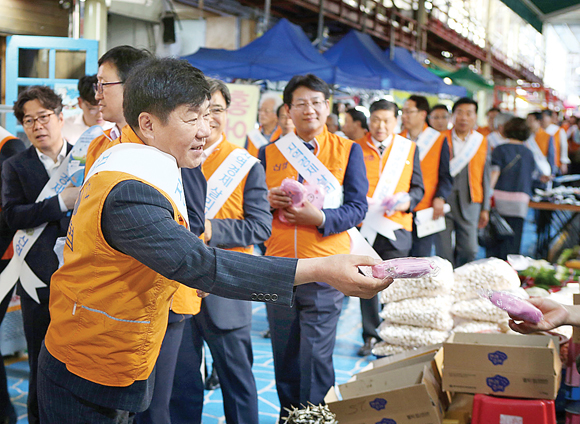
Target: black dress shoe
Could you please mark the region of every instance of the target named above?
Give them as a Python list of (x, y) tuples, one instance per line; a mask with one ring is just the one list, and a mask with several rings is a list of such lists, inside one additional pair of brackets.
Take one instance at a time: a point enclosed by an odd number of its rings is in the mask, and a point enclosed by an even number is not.
[(221, 387), (220, 386), (220, 385), (218, 376), (215, 367), (213, 367), (212, 370), (211, 374), (207, 380), (205, 382), (205, 390), (215, 390)]
[(378, 341), (375, 337), (370, 337), (365, 340), (365, 341), (364, 345), (358, 350), (357, 355), (363, 357), (368, 356), (372, 354), (372, 349), (374, 346)]

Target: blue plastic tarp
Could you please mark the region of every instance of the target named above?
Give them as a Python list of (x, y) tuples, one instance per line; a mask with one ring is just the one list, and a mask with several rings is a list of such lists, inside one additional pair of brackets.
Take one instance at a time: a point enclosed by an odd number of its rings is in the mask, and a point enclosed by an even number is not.
[(423, 66), (412, 56), (411, 52), (404, 48), (400, 47), (394, 47), (394, 56), (391, 60), (391, 52), (389, 47), (384, 53), (387, 58), (392, 61), (407, 73), (417, 79), (427, 83), (431, 83), (436, 85), (436, 93), (443, 93), (452, 95), (462, 97), (467, 95), (467, 90), (463, 87), (455, 85), (446, 85), (441, 78), (435, 75)]
[(208, 75), (231, 78), (254, 79), (265, 79), (275, 81), (286, 81), (297, 75), (312, 73), (329, 82), (333, 79), (333, 69), (329, 62), (314, 48), (306, 35), (301, 28), (282, 18), (274, 27), (252, 42), (240, 49), (233, 51), (202, 48), (197, 52), (184, 58)]

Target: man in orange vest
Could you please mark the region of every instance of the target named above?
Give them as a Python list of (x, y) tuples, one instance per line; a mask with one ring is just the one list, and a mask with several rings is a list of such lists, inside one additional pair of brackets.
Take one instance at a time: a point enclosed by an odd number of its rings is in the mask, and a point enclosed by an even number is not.
[[(546, 176), (556, 175), (559, 171), (557, 159), (556, 161), (558, 153), (554, 137), (549, 135), (542, 127), (542, 112), (533, 112), (527, 115), (527, 123), (531, 130), (531, 134), (526, 144), (533, 152), (539, 169), (543, 169), (542, 174)], [(549, 167), (549, 174), (545, 164), (539, 164), (547, 160)], [(543, 157), (543, 161), (540, 155), (540, 153)]]
[(570, 162), (568, 155), (568, 139), (566, 135), (566, 131), (559, 125), (558, 115), (557, 112), (548, 110), (543, 110), (542, 113), (541, 125), (544, 131), (554, 138), (555, 156), (555, 163), (560, 173), (565, 175), (568, 171), (568, 166)]
[[(444, 206), (447, 198), (451, 192), (453, 181), (449, 171), (450, 156), (448, 143), (445, 135), (427, 125), (426, 120), (429, 113), (429, 104), (424, 96), (412, 95), (405, 102), (402, 112), (402, 119), (404, 130), (400, 135), (413, 141), (417, 144), (421, 165), (421, 170), (425, 192), (424, 196), (414, 209), (415, 212), (429, 208), (433, 208), (432, 219), (436, 220), (444, 216)], [(423, 237), (417, 237), (416, 223), (414, 221), (413, 230), (413, 243), (410, 256), (421, 257), (430, 256), (435, 239), (434, 233)]]
[(447, 106), (443, 104), (437, 104), (431, 108), (428, 121), (430, 126), (440, 132), (448, 131), (449, 127), (450, 114)]
[(347, 138), (351, 140), (358, 140), (364, 137), (368, 131), (367, 119), (363, 112), (353, 108), (350, 108), (345, 113), (345, 123), (343, 127), (343, 130)]
[(477, 130), (480, 133), (485, 136), (487, 136), (493, 132), (497, 129), (494, 123), (495, 118), (500, 112), (499, 108), (495, 107), (491, 107), (486, 114), (488, 125), (484, 127), (478, 127)]
[(282, 105), (282, 101), (279, 95), (271, 92), (267, 92), (262, 95), (259, 105), (258, 114), (259, 130), (254, 137), (252, 133), (248, 133), (245, 147), (250, 154), (257, 157), (258, 151), (263, 145), (270, 143), (280, 138), (281, 130), (277, 122), (277, 110)]
[[(187, 324), (180, 350), (171, 399), (171, 424), (190, 424), (201, 423), (204, 396), (200, 370), (204, 340), (209, 346), (213, 360), (213, 368), (217, 373), (222, 392), (226, 422), (254, 424), (259, 422), (257, 389), (252, 370), (253, 358), (251, 336), (252, 303), (210, 295), (203, 300), (200, 313), (194, 316)], [(225, 132), (231, 96), (226, 84), (219, 80), (209, 79), (210, 94), (210, 134), (204, 147), (202, 170), (208, 182), (208, 193), (206, 204), (206, 227), (204, 235), (206, 245), (252, 254), (254, 244), (262, 243), (270, 236), (272, 219), (268, 201), (263, 167), (243, 149), (228, 141)], [(215, 189), (226, 190), (229, 186), (231, 194), (227, 197), (214, 199)]]
[[(478, 228), (484, 228), (487, 224), (489, 219), (490, 199), (491, 194), (490, 185), (490, 160), (488, 144), (485, 136), (475, 131), (478, 105), (472, 98), (461, 98), (454, 105), (452, 111), (455, 121), (454, 128), (444, 133), (450, 145), (450, 173), (454, 180), (453, 189), (447, 200), (451, 208), (451, 212), (446, 215), (446, 229), (440, 233), (437, 242), (437, 255), (448, 260), (456, 267), (474, 260), (479, 249), (477, 236)], [(452, 232), (455, 232), (455, 244), (452, 243)]]
[[(412, 246), (412, 211), (423, 198), (424, 190), (418, 149), (415, 143), (396, 134), (395, 129), (397, 122), (398, 108), (396, 104), (385, 100), (378, 100), (370, 106), (369, 132), (363, 138), (356, 141), (361, 147), (363, 151), (367, 177), (369, 182), (369, 190), (367, 194), (369, 201), (369, 211), (360, 230), (383, 260), (408, 256)], [(361, 309), (364, 344), (357, 353), (361, 356), (367, 356), (378, 339), (376, 328), (380, 325), (378, 296), (360, 302)], [(384, 208), (379, 205), (388, 198), (408, 193), (409, 197), (407, 201), (397, 204), (392, 213), (387, 216)], [(380, 212), (373, 215), (373, 208)], [(380, 227), (378, 221), (382, 221)]]
[[(314, 258), (350, 252), (350, 240), (347, 231), (362, 221), (367, 210), (366, 193), (368, 188), (361, 148), (355, 143), (330, 133), (325, 126), (330, 110), (328, 85), (318, 77), (310, 74), (305, 76), (294, 76), (284, 89), (284, 103), (296, 127), (296, 134), (290, 134), (260, 149), (259, 158), (266, 170), (266, 182), (269, 189), (270, 207), (274, 209), (271, 236), (266, 242), (266, 255), (293, 258)], [(336, 329), (344, 296), (328, 284), (314, 282), (297, 288), (294, 307), (290, 309), (267, 307), (273, 352), (277, 389), (281, 407), (280, 418), (288, 416), (287, 407), (322, 403), (327, 392), (335, 381), (332, 354), (335, 343)], [(291, 199), (279, 187), (286, 177), (322, 186), (326, 192), (323, 210), (318, 209), (307, 200), (300, 208), (292, 207)], [(288, 223), (280, 221), (281, 215)]]
[(375, 264), (371, 257), (346, 255), (306, 260), (258, 257), (204, 246), (203, 242), (187, 229), (188, 214), (183, 193), (180, 168), (200, 166), (205, 139), (209, 134), (209, 87), (202, 73), (184, 61), (167, 59), (150, 59), (133, 71), (125, 83), (123, 108), (128, 124), (123, 130), (118, 144), (109, 148), (99, 163), (93, 166), (75, 204), (64, 250), (64, 265), (53, 275), (50, 300), (51, 321), (39, 358), (39, 398), (41, 421), (45, 424), (58, 424), (82, 421), (86, 423), (107, 423), (130, 422), (132, 414), (148, 408), (154, 382), (153, 371), (168, 321), (168, 314), (173, 295), (181, 284), (225, 297), (268, 302), (288, 306), (292, 305), (295, 287), (314, 281), (324, 281), (349, 295), (371, 296), (389, 286), (392, 279), (383, 281), (359, 275), (358, 266)]

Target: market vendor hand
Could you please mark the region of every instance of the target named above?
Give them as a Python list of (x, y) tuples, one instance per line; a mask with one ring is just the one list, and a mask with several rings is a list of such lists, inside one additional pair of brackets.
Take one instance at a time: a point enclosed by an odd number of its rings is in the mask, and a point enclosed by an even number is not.
[(544, 183), (544, 184), (549, 182), (552, 178), (552, 176), (548, 175), (541, 175), (539, 179), (540, 181), (540, 182)]
[(311, 282), (323, 282), (328, 284), (348, 296), (354, 296), (362, 298), (370, 299), (379, 292), (387, 288), (393, 281), (391, 277), (380, 279), (364, 275), (359, 272), (358, 266), (372, 266), (382, 262), (369, 256), (353, 255), (346, 255), (342, 254), (320, 258), (303, 259), (299, 259), (295, 276), (295, 285), (298, 285)]
[(299, 208), (291, 207), (286, 208), (279, 211), (280, 214), (283, 214), (289, 224), (294, 225), (311, 225), (318, 226), (322, 225), (323, 221), (323, 215), (322, 211), (317, 208), (307, 201), (305, 201), (304, 206)]
[(288, 207), (292, 205), (292, 201), (290, 197), (282, 190), (278, 187), (269, 190), (267, 198), (269, 202), (272, 209), (279, 209)]
[(543, 320), (536, 324), (529, 322), (523, 322), (517, 323), (512, 319), (509, 323), (510, 328), (514, 331), (525, 334), (540, 331), (546, 331), (551, 330), (562, 325), (573, 324), (570, 320), (571, 315), (568, 307), (551, 300), (544, 298), (531, 298), (526, 300), (542, 311), (544, 317)]
[(210, 293), (205, 292), (198, 289), (196, 290), (197, 294), (198, 297), (203, 299), (203, 298), (207, 297)]
[(478, 227), (479, 228), (481, 229), (486, 227), (489, 221), (489, 211), (483, 210), (480, 213)]

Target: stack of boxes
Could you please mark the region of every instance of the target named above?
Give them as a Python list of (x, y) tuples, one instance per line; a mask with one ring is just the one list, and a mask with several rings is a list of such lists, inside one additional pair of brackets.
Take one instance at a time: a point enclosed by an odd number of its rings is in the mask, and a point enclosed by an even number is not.
[[(564, 389), (566, 401), (565, 409), (566, 413), (566, 424), (580, 424), (580, 375), (577, 368), (576, 359), (580, 354), (580, 330), (574, 326), (572, 338), (569, 342), (568, 347), (568, 352), (565, 370)], [(574, 304), (576, 305), (580, 304), (580, 294), (574, 294)]]

